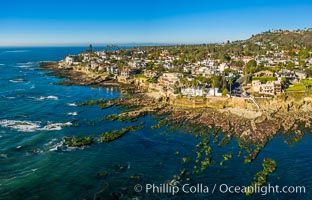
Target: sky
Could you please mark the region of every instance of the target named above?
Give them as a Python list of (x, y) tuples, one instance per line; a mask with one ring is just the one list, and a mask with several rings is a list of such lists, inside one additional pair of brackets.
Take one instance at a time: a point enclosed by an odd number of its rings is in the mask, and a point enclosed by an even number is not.
[(150, 43), (188, 44), (197, 43), (211, 43), (246, 39), (255, 34), (272, 29), (285, 29), (290, 30), (312, 28), (312, 0), (306, 0), (260, 0), (249, 1), (235, 0), (231, 1), (223, 0), (155, 0), (151, 1), (133, 0), (42, 0), (2, 0), (0, 8), (0, 46), (44, 46), (100, 44)]

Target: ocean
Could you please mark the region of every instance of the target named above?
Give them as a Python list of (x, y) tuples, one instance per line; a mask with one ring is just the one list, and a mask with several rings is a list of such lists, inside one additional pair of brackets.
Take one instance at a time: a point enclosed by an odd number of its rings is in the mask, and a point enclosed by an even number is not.
[[(192, 174), (192, 179), (188, 182), (181, 182), (178, 186), (180, 191), (176, 194), (147, 190), (147, 184), (153, 184), (157, 186), (169, 182), (184, 169), (191, 170), (193, 162), (183, 163), (182, 158), (196, 155), (196, 145), (199, 141), (195, 136), (182, 130), (174, 131), (166, 131), (166, 127), (158, 129), (149, 128), (158, 123), (158, 117), (152, 116), (146, 116), (135, 122), (116, 122), (101, 120), (105, 115), (122, 112), (117, 108), (100, 109), (96, 107), (80, 107), (76, 105), (84, 101), (103, 98), (107, 99), (120, 97), (119, 89), (114, 87), (96, 88), (81, 86), (64, 86), (56, 84), (62, 79), (46, 75), (47, 71), (39, 69), (39, 61), (55, 61), (63, 59), (66, 55), (79, 53), (87, 48), (81, 47), (22, 47), (18, 48), (0, 48), (0, 199), (125, 199), (301, 199), (312, 199), (312, 153), (311, 149), (312, 139), (311, 134), (306, 134), (303, 139), (293, 145), (286, 144), (281, 136), (272, 139), (251, 164), (244, 164), (243, 158), (238, 156), (239, 148), (236, 140), (232, 139), (228, 145), (221, 147), (212, 143), (213, 151), (212, 155), (213, 163), (201, 174)], [(247, 186), (252, 183), (254, 175), (262, 169), (261, 165), (264, 158), (271, 158), (277, 161), (277, 170), (268, 177), (267, 184), (281, 186), (305, 186), (305, 193), (287, 192), (247, 195), (238, 192), (220, 191), (220, 185), (235, 186)], [(107, 143), (95, 143), (90, 146), (82, 148), (64, 148), (62, 143), (64, 136), (90, 136), (98, 137), (102, 132), (120, 129), (125, 126), (144, 124), (144, 129), (128, 133), (120, 139)], [(210, 189), (208, 193), (197, 191), (182, 191), (182, 184), (190, 184), (189, 186), (205, 185)], [(223, 166), (219, 164), (226, 152), (232, 154), (233, 158), (225, 162)], [(138, 184), (142, 185), (142, 191), (136, 192), (133, 188)], [(213, 194), (211, 189), (216, 185), (216, 189)]]

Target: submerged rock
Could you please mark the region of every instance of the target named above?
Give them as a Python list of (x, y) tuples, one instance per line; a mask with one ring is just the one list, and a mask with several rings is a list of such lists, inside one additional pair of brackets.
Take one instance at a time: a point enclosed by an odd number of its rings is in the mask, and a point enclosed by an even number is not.
[(85, 137), (64, 137), (64, 144), (70, 147), (81, 147), (85, 146), (90, 145), (93, 143), (93, 138), (89, 136)]
[(104, 179), (108, 176), (108, 172), (106, 171), (101, 171), (103, 170), (100, 171), (97, 173), (97, 177)]

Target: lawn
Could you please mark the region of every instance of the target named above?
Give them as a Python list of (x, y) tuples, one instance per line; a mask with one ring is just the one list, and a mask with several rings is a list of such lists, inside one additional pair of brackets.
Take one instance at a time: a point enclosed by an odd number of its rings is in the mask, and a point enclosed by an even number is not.
[(303, 84), (299, 83), (300, 84), (296, 84), (292, 86), (291, 86), (285, 90), (288, 92), (301, 92), (305, 90), (305, 86)]
[(312, 80), (306, 79), (302, 80), (301, 79), (301, 83), (307, 86), (312, 86)]

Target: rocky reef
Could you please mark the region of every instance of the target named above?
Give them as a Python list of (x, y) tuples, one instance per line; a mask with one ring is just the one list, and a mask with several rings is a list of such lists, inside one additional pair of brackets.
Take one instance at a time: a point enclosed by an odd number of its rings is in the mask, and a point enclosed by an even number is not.
[(101, 143), (113, 141), (121, 137), (125, 134), (132, 131), (136, 131), (144, 127), (140, 126), (129, 126), (124, 128), (123, 128), (120, 130), (109, 131), (102, 134), (98, 140), (98, 142), (102, 142)]
[(68, 146), (69, 147), (81, 147), (91, 145), (93, 142), (93, 138), (89, 136), (85, 137), (64, 137), (64, 144)]
[(275, 160), (268, 158), (267, 158), (263, 160), (262, 167), (263, 165), (263, 170), (260, 171), (256, 173), (255, 177), (254, 175), (254, 180), (250, 188), (249, 186), (246, 192), (246, 195), (249, 195), (253, 194), (253, 190), (251, 190), (252, 186), (254, 188), (259, 187), (265, 184), (267, 180), (267, 177), (276, 170), (276, 164)]

